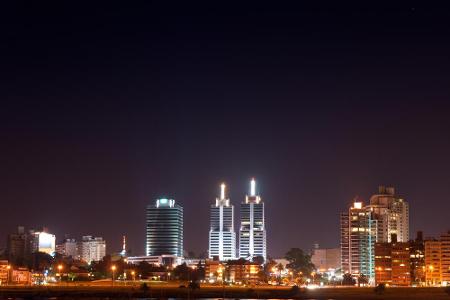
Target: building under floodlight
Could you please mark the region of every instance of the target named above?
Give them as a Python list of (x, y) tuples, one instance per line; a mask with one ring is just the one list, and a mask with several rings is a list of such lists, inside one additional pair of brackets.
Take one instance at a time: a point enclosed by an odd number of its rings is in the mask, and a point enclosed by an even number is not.
[(216, 198), (215, 204), (210, 207), (210, 221), (209, 244), (209, 258), (217, 257), (221, 260), (231, 260), (236, 258), (236, 234), (234, 228), (234, 206), (230, 204), (230, 199), (225, 197), (225, 184), (221, 184), (221, 189), (220, 198)]
[(264, 209), (264, 203), (261, 198), (256, 192), (256, 182), (253, 178), (250, 183), (250, 194), (245, 197), (245, 202), (241, 203), (240, 213), (241, 221), (239, 235), (239, 258), (250, 259), (261, 255), (265, 261), (267, 256), (266, 243), (265, 214)]
[(163, 198), (156, 200), (155, 205), (147, 205), (146, 218), (146, 255), (150, 256), (173, 255), (177, 257), (183, 257), (183, 208), (174, 202), (176, 200)]

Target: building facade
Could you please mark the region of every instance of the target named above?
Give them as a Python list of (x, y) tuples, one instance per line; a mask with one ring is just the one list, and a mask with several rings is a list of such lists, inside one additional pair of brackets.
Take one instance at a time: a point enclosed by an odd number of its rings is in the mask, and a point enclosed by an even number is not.
[(245, 202), (241, 203), (240, 212), (240, 219), (241, 217), (239, 236), (239, 258), (250, 259), (259, 256), (263, 257), (265, 262), (267, 257), (266, 242), (265, 213), (264, 208), (264, 203), (259, 195), (256, 194), (256, 182), (253, 178), (250, 184), (250, 194), (246, 196)]
[(412, 284), (416, 286), (420, 286), (424, 285), (426, 281), (425, 278), (425, 251), (424, 246), (423, 233), (419, 230), (415, 239), (410, 241), (410, 266), (411, 280)]
[(314, 248), (312, 252), (311, 258), (311, 262), (313, 263), (316, 268), (316, 272), (323, 273), (328, 272), (332, 270), (336, 270), (341, 268), (341, 248)]
[(210, 207), (210, 220), (209, 243), (209, 258), (219, 257), (219, 260), (230, 260), (236, 258), (236, 234), (234, 228), (234, 206), (230, 204), (230, 199), (226, 198), (225, 193), (225, 184), (222, 184), (220, 198), (216, 198), (215, 204)]
[(391, 187), (380, 186), (378, 190), (378, 194), (373, 195), (370, 199), (370, 203), (369, 207), (372, 209), (375, 219), (377, 219), (377, 242), (391, 242), (391, 236), (395, 234), (398, 242), (409, 242), (409, 204), (403, 199), (398, 197), (395, 193), (395, 189)]
[(80, 243), (79, 250), (80, 259), (90, 264), (93, 261), (101, 261), (106, 254), (106, 241), (101, 237), (83, 236)]
[(40, 252), (42, 252), (53, 256), (55, 254), (56, 248), (56, 239), (55, 235), (48, 233), (46, 228), (45, 227), (43, 231), (36, 231), (30, 230), (29, 234), (30, 236), (30, 243), (31, 253)]
[(426, 281), (427, 285), (431, 286), (440, 285), (441, 283), (441, 244), (439, 240), (425, 240), (425, 273)]
[(79, 253), (78, 249), (79, 247), (77, 242), (75, 239), (67, 238), (64, 241), (56, 246), (56, 252), (66, 257), (73, 257), (71, 258), (76, 259), (79, 257)]
[(183, 208), (172, 199), (158, 199), (154, 205), (148, 205), (146, 213), (146, 255), (149, 256), (172, 255), (179, 257), (183, 257)]
[(439, 239), (427, 240), (425, 242), (425, 274), (427, 285), (434, 286), (440, 285), (445, 286), (450, 285), (450, 231), (442, 234)]
[(24, 265), (26, 259), (30, 253), (29, 244), (28, 246), (29, 240), (28, 235), (25, 231), (25, 227), (19, 226), (16, 233), (12, 233), (8, 235), (7, 240), (7, 244), (6, 253), (10, 262), (16, 265)]
[(362, 202), (355, 201), (346, 213), (341, 213), (341, 262), (342, 270), (344, 274), (348, 273), (355, 277), (364, 275), (368, 278), (370, 283), (373, 283), (375, 279), (375, 248), (374, 250), (377, 234), (377, 222), (374, 218), (373, 213), (369, 207), (365, 207)]
[(387, 243), (375, 243), (375, 284), (387, 284), (395, 286), (410, 286), (411, 284), (410, 250), (410, 245), (408, 241), (407, 243), (401, 242), (397, 242), (395, 234), (391, 238), (391, 242)]

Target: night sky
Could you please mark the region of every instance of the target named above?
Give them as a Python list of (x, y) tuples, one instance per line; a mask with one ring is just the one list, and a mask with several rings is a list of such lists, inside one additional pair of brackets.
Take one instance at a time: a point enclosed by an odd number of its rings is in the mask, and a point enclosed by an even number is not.
[(198, 253), (208, 250), (209, 208), (219, 192), (219, 184), (224, 180), (229, 187), (231, 202), (238, 207), (248, 190), (248, 180), (254, 176), (266, 207), (269, 256), (280, 257), (291, 247), (310, 248), (315, 241), (326, 247), (337, 247), (339, 242), (339, 213), (345, 210), (357, 194), (366, 201), (380, 184), (393, 185), (410, 204), (411, 234), (420, 229), (429, 237), (450, 229), (449, 213), (450, 209), (450, 12), (444, 8), (423, 6), (323, 7), (295, 6), (274, 2), (270, 5), (221, 2), (180, 4), (176, 2), (130, 6), (128, 2), (115, 6), (110, 3), (71, 4), (14, 1), (0, 9), (0, 139), (0, 246), (6, 245), (6, 234), (22, 224), (31, 229), (46, 226), (61, 239), (67, 234), (76, 237), (88, 234), (103, 236), (107, 241), (108, 252), (120, 251), (122, 234), (127, 235), (133, 254), (144, 254), (145, 206), (161, 196), (172, 197), (185, 208), (185, 249)]

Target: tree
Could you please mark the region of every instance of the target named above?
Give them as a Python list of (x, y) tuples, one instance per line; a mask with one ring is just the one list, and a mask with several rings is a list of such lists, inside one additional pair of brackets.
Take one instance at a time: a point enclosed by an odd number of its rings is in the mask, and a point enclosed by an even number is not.
[(342, 285), (355, 285), (355, 283), (356, 283), (354, 279), (351, 275), (352, 274), (347, 273), (343, 275)]
[(359, 274), (361, 275), (358, 278), (358, 286), (363, 285), (369, 284), (368, 283), (369, 281), (367, 276), (363, 274)]
[(263, 265), (265, 261), (264, 262), (264, 257), (260, 256), (256, 256), (252, 258), (252, 262), (257, 263), (260, 265)]
[(314, 264), (312, 264), (310, 255), (305, 254), (303, 250), (298, 248), (291, 248), (285, 255), (285, 259), (286, 259), (290, 262), (288, 263), (287, 267), (293, 270), (297, 273), (301, 272), (306, 275), (307, 274), (309, 274), (313, 272), (315, 268)]
[(179, 279), (180, 280), (187, 280), (190, 278), (191, 268), (190, 268), (185, 264), (187, 263), (183, 263), (183, 264), (176, 266), (174, 270), (173, 271), (175, 278)]
[(31, 255), (31, 269), (38, 271), (42, 271), (46, 269), (49, 269), (53, 263), (53, 259), (54, 260), (52, 256), (46, 253), (42, 252), (36, 252)]

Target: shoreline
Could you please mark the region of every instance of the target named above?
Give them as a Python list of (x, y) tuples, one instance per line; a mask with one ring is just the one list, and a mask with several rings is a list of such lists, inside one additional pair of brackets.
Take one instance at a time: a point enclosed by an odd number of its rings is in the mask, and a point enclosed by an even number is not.
[(112, 298), (119, 299), (142, 298), (156, 298), (160, 299), (175, 298), (198, 298), (259, 299), (348, 299), (431, 299), (435, 300), (444, 299), (450, 299), (450, 295), (446, 293), (444, 288), (435, 287), (417, 288), (387, 288), (383, 294), (377, 295), (372, 288), (345, 287), (339, 288), (318, 288), (313, 290), (305, 289), (293, 290), (289, 288), (257, 288), (203, 287), (199, 289), (193, 290), (186, 288), (182, 288), (158, 286), (151, 286), (145, 291), (135, 286), (102, 287), (90, 286), (54, 286), (36, 287), (4, 286), (0, 288), (0, 298), (4, 299), (11, 298), (54, 298), (65, 299), (82, 298), (99, 299)]

